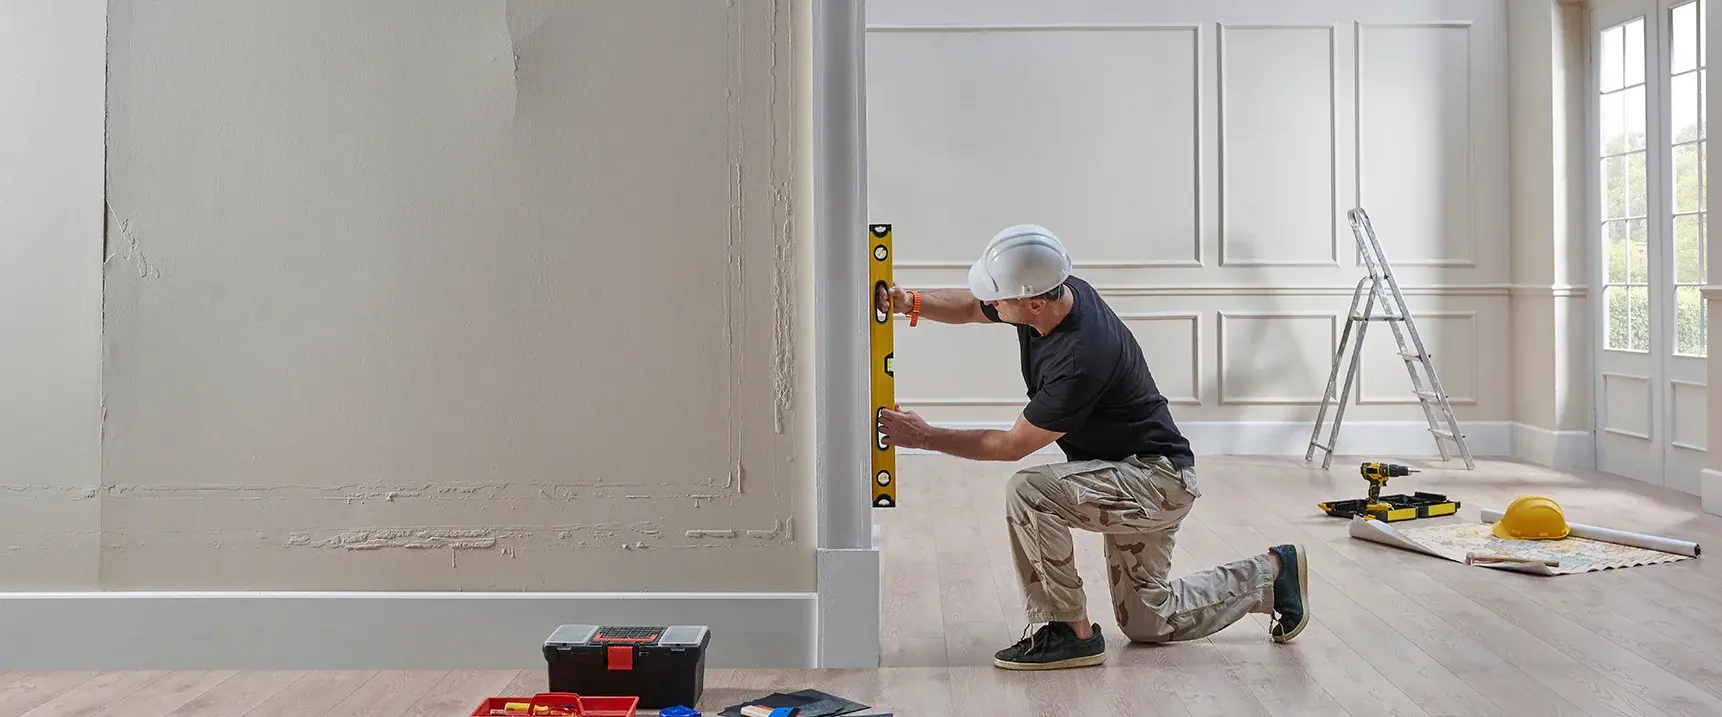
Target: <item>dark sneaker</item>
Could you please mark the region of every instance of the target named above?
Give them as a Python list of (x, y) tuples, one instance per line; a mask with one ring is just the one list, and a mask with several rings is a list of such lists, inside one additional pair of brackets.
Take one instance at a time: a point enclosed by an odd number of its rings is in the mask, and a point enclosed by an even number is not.
[(1048, 670), (1092, 666), (1102, 664), (1106, 657), (1105, 642), (1098, 624), (1093, 625), (1093, 635), (1085, 640), (1078, 638), (1072, 628), (1061, 621), (1047, 624), (1014, 645), (995, 653), (995, 666), (1012, 670)]
[(1270, 633), (1274, 642), (1284, 643), (1297, 636), (1308, 623), (1308, 587), (1306, 554), (1300, 545), (1280, 545), (1268, 549), (1280, 560), (1281, 570), (1273, 583), (1274, 601), (1273, 609), (1277, 619), (1273, 620)]

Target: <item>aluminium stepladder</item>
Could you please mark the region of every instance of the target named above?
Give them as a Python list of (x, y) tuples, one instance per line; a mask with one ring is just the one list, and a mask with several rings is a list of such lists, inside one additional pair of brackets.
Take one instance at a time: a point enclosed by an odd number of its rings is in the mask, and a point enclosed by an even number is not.
[[(1347, 216), (1367, 271), (1356, 287), (1305, 458), (1311, 461), (1317, 449), (1324, 451), (1323, 470), (1331, 464), (1346, 406), (1346, 397), (1351, 396), (1362, 353), (1367, 326), (1373, 322), (1386, 322), (1393, 331), (1399, 353), (1409, 373), (1414, 394), (1418, 399), (1443, 461), (1451, 460), (1450, 442), (1454, 444), (1468, 469), (1474, 469), (1474, 462), (1442, 385), (1366, 212), (1360, 207), (1348, 211)], [(1336, 403), (1334, 420), (1326, 445), (1319, 442), (1329, 405)], [(1349, 344), (1351, 353), (1342, 391), (1337, 391), (1341, 366), (1345, 361)], [(1445, 423), (1444, 427), (1438, 423), (1437, 411)], [(1377, 301), (1381, 304), (1381, 314), (1376, 313)], [(1355, 329), (1355, 344), (1350, 343)]]

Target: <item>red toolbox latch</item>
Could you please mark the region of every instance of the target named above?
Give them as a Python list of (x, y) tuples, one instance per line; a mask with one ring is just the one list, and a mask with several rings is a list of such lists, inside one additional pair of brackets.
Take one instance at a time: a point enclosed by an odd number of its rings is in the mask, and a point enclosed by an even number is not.
[(607, 661), (609, 670), (633, 670), (633, 646), (607, 646)]

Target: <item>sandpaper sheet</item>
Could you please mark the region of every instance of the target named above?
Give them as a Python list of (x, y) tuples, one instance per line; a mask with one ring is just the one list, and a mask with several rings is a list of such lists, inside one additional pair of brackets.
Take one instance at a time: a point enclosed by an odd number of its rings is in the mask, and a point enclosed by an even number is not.
[(726, 708), (719, 713), (720, 717), (741, 717), (741, 708), (751, 705), (757, 705), (769, 707), (796, 707), (800, 709), (800, 717), (837, 717), (867, 709), (868, 705), (855, 702), (819, 691), (810, 689), (791, 693), (776, 693)]

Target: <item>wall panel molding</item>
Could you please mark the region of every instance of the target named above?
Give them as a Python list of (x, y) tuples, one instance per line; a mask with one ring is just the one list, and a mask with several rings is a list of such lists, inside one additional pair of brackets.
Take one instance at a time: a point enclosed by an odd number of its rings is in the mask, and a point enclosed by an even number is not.
[[(1668, 379), (1669, 389), (1667, 414), (1669, 419), (1668, 431), (1670, 436), (1669, 444), (1680, 449), (1698, 452), (1707, 452), (1707, 429), (1699, 431), (1698, 439), (1701, 443), (1679, 439), (1684, 432), (1679, 429), (1685, 422), (1680, 419), (1679, 412), (1681, 389), (1699, 392), (1698, 402), (1701, 407), (1706, 404), (1708, 397), (1707, 383), (1680, 379)], [(1701, 420), (1707, 422), (1707, 416)]]
[[(1096, 290), (1104, 296), (1115, 297), (1151, 296), (1156, 297), (1186, 296), (1352, 296), (1356, 286), (1354, 282), (1343, 284), (1245, 284), (1223, 283), (1135, 285), (1095, 285)], [(1401, 291), (1407, 296), (1456, 296), (1507, 297), (1515, 291), (1512, 284), (1467, 284), (1411, 285), (1401, 284)], [(915, 284), (911, 287), (925, 291), (967, 289), (967, 285), (954, 283), (938, 284)], [(1579, 287), (1573, 295), (1580, 296), (1584, 294), (1583, 287)], [(906, 317), (898, 316), (899, 320), (907, 321)]]
[(1539, 284), (1512, 284), (1507, 286), (1509, 293), (1516, 297), (1541, 297), (1545, 296), (1557, 298), (1582, 298), (1587, 296), (1589, 292), (1589, 286), (1585, 285), (1563, 284), (1543, 285)]
[(1322, 399), (1321, 395), (1305, 396), (1264, 396), (1234, 395), (1229, 392), (1226, 378), (1228, 371), (1228, 357), (1237, 355), (1237, 351), (1230, 346), (1228, 328), (1233, 319), (1276, 319), (1291, 320), (1324, 319), (1328, 322), (1328, 338), (1324, 352), (1319, 356), (1322, 384), (1325, 385), (1325, 378), (1338, 343), (1340, 316), (1337, 312), (1303, 311), (1219, 311), (1218, 316), (1218, 346), (1217, 367), (1219, 404), (1224, 405), (1320, 405)]
[[(1199, 420), (1178, 420), (1178, 426), (1197, 456), (1226, 455), (1261, 456), (1303, 456), (1310, 438), (1311, 421)], [(1439, 456), (1438, 445), (1429, 433), (1427, 423), (1420, 420), (1347, 420), (1338, 441), (1336, 453), (1343, 455)], [(1515, 454), (1513, 436), (1515, 424), (1497, 420), (1474, 420), (1463, 423), (1467, 442), (1476, 458), (1511, 456)], [(933, 425), (957, 429), (1009, 430), (1010, 422), (956, 421), (935, 421)], [(1036, 451), (1035, 455), (1062, 456), (1062, 449), (1055, 443)], [(900, 449), (900, 455), (929, 455), (935, 452), (920, 449)], [(1462, 465), (1455, 453), (1447, 466)]]
[(942, 24), (870, 24), (865, 28), (868, 33), (975, 33), (998, 32), (1061, 31), (1092, 31), (1096, 32), (1125, 31), (1179, 30), (1199, 32), (1202, 27), (1201, 23), (1168, 22), (1164, 23), (1034, 23), (1012, 24), (976, 24), (964, 23)]
[[(1354, 87), (1354, 150), (1355, 206), (1369, 209), (1364, 188), (1370, 184), (1365, 177), (1365, 134), (1364, 108), (1370, 102), (1365, 92), (1365, 52), (1367, 31), (1401, 29), (1463, 29), (1466, 37), (1466, 90), (1464, 94), (1466, 133), (1466, 214), (1464, 226), (1465, 256), (1461, 258), (1439, 259), (1396, 259), (1389, 253), (1388, 260), (1394, 267), (1423, 267), (1476, 268), (1479, 229), (1477, 225), (1479, 199), (1477, 195), (1476, 126), (1473, 115), (1477, 89), (1472, 81), (1472, 21), (1465, 20), (1419, 21), (1381, 23), (1354, 21), (1353, 75)], [(1359, 255), (1356, 266), (1362, 266)], [(1379, 219), (1372, 211), (1372, 220)]]
[[(1189, 377), (1190, 395), (1184, 396), (1166, 395), (1169, 403), (1176, 406), (1201, 406), (1203, 367), (1203, 358), (1201, 334), (1201, 314), (1193, 312), (1126, 312), (1116, 312), (1120, 320), (1128, 326), (1133, 321), (1187, 321), (1189, 325), (1189, 346), (1191, 367)], [(1155, 383), (1164, 383), (1157, 378)]]
[[(1218, 126), (1217, 141), (1219, 186), (1218, 197), (1218, 239), (1219, 265), (1237, 267), (1289, 267), (1340, 266), (1339, 211), (1337, 205), (1339, 195), (1338, 146), (1340, 141), (1338, 124), (1340, 111), (1338, 92), (1339, 74), (1338, 26), (1334, 24), (1235, 24), (1217, 23), (1216, 38), (1216, 101)], [(1250, 30), (1321, 30), (1328, 34), (1328, 128), (1330, 143), (1328, 170), (1329, 192), (1327, 206), (1331, 207), (1328, 234), (1329, 257), (1325, 259), (1299, 260), (1268, 260), (1246, 259), (1228, 256), (1228, 213), (1230, 188), (1229, 177), (1228, 130), (1226, 97), (1227, 31), (1245, 31)]]
[[(1131, 321), (1188, 321), (1190, 325), (1189, 345), (1191, 368), (1189, 377), (1190, 395), (1180, 396), (1167, 395), (1168, 403), (1177, 406), (1201, 406), (1203, 367), (1201, 345), (1201, 314), (1193, 312), (1116, 312), (1120, 319), (1128, 325)], [(899, 398), (899, 405), (914, 407), (1025, 407), (1028, 400), (1027, 394), (1014, 396), (962, 397), (936, 396)], [(898, 321), (906, 321), (906, 317), (899, 316)], [(1157, 383), (1165, 383), (1157, 376)], [(1152, 361), (1149, 369), (1153, 370)]]
[(1615, 427), (1613, 418), (1608, 412), (1610, 408), (1609, 396), (1611, 383), (1608, 379), (1617, 379), (1621, 381), (1630, 381), (1642, 384), (1645, 388), (1635, 389), (1636, 396), (1643, 404), (1642, 424), (1646, 426), (1653, 426), (1651, 400), (1647, 397), (1653, 383), (1650, 376), (1608, 371), (1602, 371), (1598, 374), (1602, 379), (1602, 394), (1597, 404), (1602, 415), (1603, 432), (1648, 441), (1652, 440), (1652, 436), (1645, 432)]
[[(1201, 268), (1203, 265), (1198, 247), (1195, 259), (1155, 259), (1131, 260), (1071, 261), (1074, 270), (1093, 269), (1171, 268)], [(921, 261), (910, 260), (893, 262), (893, 269), (959, 270), (966, 271), (972, 266), (972, 262), (931, 260)]]
[[(1205, 50), (1203, 23), (1040, 23), (1018, 24), (870, 24), (865, 31), (871, 34), (965, 34), (1031, 32), (1186, 32), (1191, 36), (1192, 110), (1192, 218), (1191, 254), (1189, 258), (1086, 261), (1072, 262), (1077, 269), (1095, 268), (1137, 269), (1142, 268), (1201, 268), (1205, 266), (1203, 249), (1209, 229), (1204, 205), (1207, 194), (1207, 174), (1204, 168), (1203, 154), (1208, 143), (1205, 125), (1205, 77), (1202, 69)], [(904, 260), (893, 263), (896, 269), (968, 269), (970, 261)]]
[[(1475, 311), (1419, 311), (1413, 308), (1412, 319), (1418, 322), (1418, 329), (1432, 355), (1443, 353), (1451, 355), (1451, 350), (1438, 352), (1428, 344), (1429, 330), (1426, 319), (1466, 319), (1469, 329), (1469, 344), (1459, 350), (1470, 355), (1472, 367), (1467, 394), (1456, 394), (1449, 378), (1453, 371), (1437, 365), (1436, 370), (1448, 395), (1449, 404), (1474, 406), (1479, 404), (1477, 383), (1482, 366), (1479, 322)], [(1403, 369), (1404, 362), (1398, 354), (1380, 351), (1368, 352), (1366, 347), (1357, 379), (1358, 383), (1356, 405), (1418, 405), (1419, 401), (1415, 395), (1408, 393), (1402, 396), (1370, 395), (1371, 358), (1381, 362), (1388, 356)], [(1392, 328), (1383, 326), (1373, 328), (1378, 331), (1384, 330), (1388, 337), (1392, 337)]]

